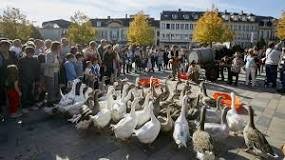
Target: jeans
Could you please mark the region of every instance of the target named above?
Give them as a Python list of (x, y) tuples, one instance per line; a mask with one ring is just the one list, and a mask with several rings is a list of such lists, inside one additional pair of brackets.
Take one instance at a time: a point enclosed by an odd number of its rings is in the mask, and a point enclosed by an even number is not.
[(250, 67), (252, 68), (246, 68), (246, 85), (250, 84), (249, 83), (249, 78), (251, 74), (252, 82), (252, 86), (255, 86), (255, 82), (256, 78), (255, 80), (256, 76), (256, 68)]
[[(235, 76), (235, 80), (234, 84), (237, 85), (238, 84), (239, 74), (240, 73), (231, 72), (231, 77)], [(230, 79), (233, 80), (233, 78)], [(233, 81), (229, 82), (232, 83), (232, 82)]]
[(23, 109), (24, 108), (29, 107), (33, 105), (34, 105), (34, 84), (31, 82), (22, 82), (21, 88), (22, 94), (21, 100), (22, 104)]
[(277, 67), (279, 66), (275, 65), (272, 65), (266, 64), (266, 76), (267, 80), (266, 81), (266, 85), (269, 85), (269, 83), (272, 83), (272, 87), (276, 87), (277, 75)]

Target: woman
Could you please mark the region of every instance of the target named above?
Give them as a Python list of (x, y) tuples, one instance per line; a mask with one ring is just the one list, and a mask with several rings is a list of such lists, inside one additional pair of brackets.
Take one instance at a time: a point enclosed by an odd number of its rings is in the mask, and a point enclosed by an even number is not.
[(47, 88), (48, 96), (47, 101), (49, 106), (51, 106), (55, 103), (56, 103), (58, 99), (57, 99), (59, 91), (59, 72), (60, 66), (58, 57), (60, 53), (61, 49), (61, 45), (59, 42), (55, 41), (54, 43), (53, 41), (50, 50), (51, 51), (47, 53), (46, 58), (45, 70), (44, 73), (47, 84)]
[(187, 73), (188, 79), (196, 83), (200, 82), (197, 80), (199, 80), (200, 72), (200, 67), (196, 64), (197, 63), (193, 60), (189, 66), (188, 71), (187, 69)]
[(245, 58), (246, 62), (245, 68), (246, 72), (246, 85), (249, 85), (249, 79), (251, 75), (252, 84), (252, 88), (253, 87), (255, 86), (256, 76), (256, 68), (257, 66), (255, 60), (254, 54), (254, 50), (252, 49), (250, 49), (248, 54)]

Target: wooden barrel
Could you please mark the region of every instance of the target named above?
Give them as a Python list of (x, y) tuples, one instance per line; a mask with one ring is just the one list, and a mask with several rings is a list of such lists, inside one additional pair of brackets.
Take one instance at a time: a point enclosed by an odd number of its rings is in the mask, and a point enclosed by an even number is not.
[(188, 62), (190, 63), (194, 60), (195, 62), (201, 64), (199, 65), (203, 65), (209, 63), (214, 63), (215, 58), (215, 54), (213, 50), (210, 48), (195, 48), (197, 49), (193, 49), (190, 53), (188, 57)]

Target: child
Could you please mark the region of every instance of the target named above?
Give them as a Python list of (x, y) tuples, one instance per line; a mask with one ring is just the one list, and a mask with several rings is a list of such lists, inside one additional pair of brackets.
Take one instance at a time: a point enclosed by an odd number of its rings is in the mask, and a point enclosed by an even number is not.
[(66, 78), (67, 82), (73, 81), (73, 80), (77, 78), (77, 76), (75, 66), (76, 60), (73, 54), (69, 53), (66, 56), (66, 60), (64, 64), (64, 69), (66, 74)]
[(12, 118), (16, 118), (21, 116), (21, 113), (17, 112), (19, 111), (20, 103), (20, 98), (22, 93), (21, 92), (18, 85), (18, 69), (16, 65), (8, 65), (7, 68), (7, 74), (8, 74), (6, 82), (7, 92), (8, 99), (9, 105), (9, 113), (11, 117)]
[(84, 58), (82, 54), (78, 53), (75, 55), (75, 56), (77, 60), (75, 64), (75, 66), (77, 77), (82, 77), (83, 75), (83, 62)]
[(251, 78), (252, 82), (252, 87), (256, 86), (255, 85), (256, 71), (256, 64), (254, 55), (254, 51), (252, 49), (250, 50), (249, 51), (249, 55), (247, 55), (246, 59), (245, 57), (246, 61), (245, 67), (246, 71), (246, 85), (249, 85), (249, 80), (250, 82), (249, 78), (251, 76), (252, 80)]
[(93, 75), (91, 69), (92, 71), (92, 62), (90, 61), (86, 61), (86, 69), (85, 67), (83, 78), (85, 82), (89, 87), (93, 87)]
[(98, 80), (99, 82), (100, 72), (100, 64), (99, 66), (97, 58), (94, 62), (94, 64), (92, 66), (91, 71), (93, 79), (93, 85), (94, 89), (98, 89), (99, 85)]
[(189, 80), (194, 81), (192, 82), (198, 83), (199, 75), (199, 66), (195, 64), (197, 63), (194, 61), (193, 60), (189, 66), (187, 73), (187, 75), (189, 78)]

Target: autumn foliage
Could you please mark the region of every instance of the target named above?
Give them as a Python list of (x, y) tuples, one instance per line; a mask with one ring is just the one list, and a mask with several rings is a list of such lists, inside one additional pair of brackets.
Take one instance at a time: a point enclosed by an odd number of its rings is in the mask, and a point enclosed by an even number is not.
[(285, 12), (284, 12), (281, 17), (278, 21), (277, 28), (277, 34), (278, 38), (283, 39), (281, 40), (285, 39)]
[(145, 16), (143, 12), (140, 12), (135, 15), (133, 20), (130, 23), (128, 31), (128, 38), (129, 44), (136, 45), (144, 45), (144, 46), (153, 44), (154, 38), (154, 31), (150, 24), (149, 23), (147, 16)]
[(230, 29), (224, 22), (223, 20), (219, 15), (217, 11), (206, 11), (203, 16), (198, 20), (193, 32), (193, 40), (196, 42), (200, 42), (200, 43), (212, 45), (213, 42), (229, 42), (233, 40), (234, 36), (234, 34)]
[(85, 14), (79, 11), (78, 11), (71, 17), (71, 22), (73, 23), (69, 26), (67, 35), (70, 41), (74, 43), (83, 44), (88, 44), (90, 41), (95, 39), (96, 31), (89, 19)]

